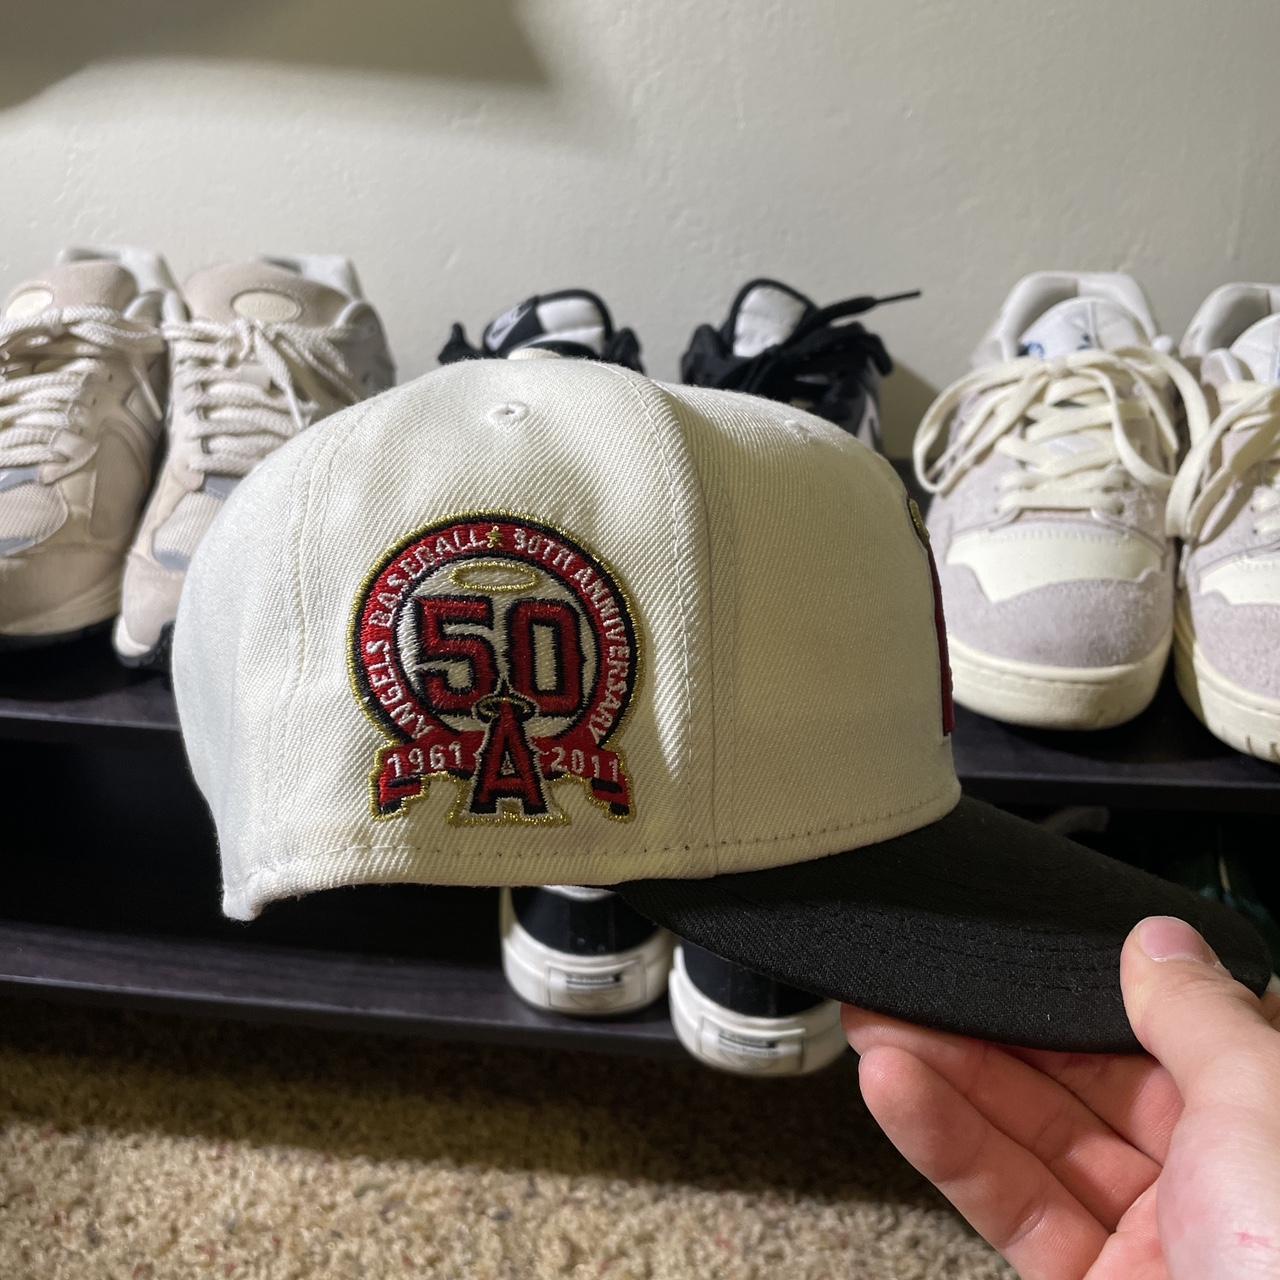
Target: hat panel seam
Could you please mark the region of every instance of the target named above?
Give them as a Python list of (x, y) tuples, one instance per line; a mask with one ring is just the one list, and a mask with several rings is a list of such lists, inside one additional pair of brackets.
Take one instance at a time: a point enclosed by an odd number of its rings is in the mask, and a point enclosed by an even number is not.
[[(710, 670), (712, 766), (711, 783), (712, 847), (735, 843), (736, 833), (737, 796), (731, 791), (726, 803), (721, 804), (718, 793), (720, 776), (718, 765), (722, 740), (727, 761), (726, 776), (736, 780), (736, 722), (733, 680), (737, 670), (737, 643), (738, 633), (736, 535), (735, 518), (726, 496), (722, 477), (718, 471), (704, 477), (696, 450), (688, 448), (699, 491), (705, 534), (708, 593), (709, 638), (706, 645), (707, 661)], [(723, 629), (729, 653), (728, 671), (723, 677), (730, 687), (723, 699), (717, 698), (720, 673), (716, 664), (717, 606), (718, 602), (715, 546), (708, 485), (715, 485), (725, 514), (726, 574), (729, 620)], [(691, 406), (667, 392), (682, 423), (685, 414), (692, 412)], [(727, 829), (721, 837), (720, 818), (722, 811), (727, 819)], [(727, 713), (723, 721), (720, 713), (723, 708)]]
[[(305, 501), (298, 516), (296, 543), (292, 546), (289, 561), (295, 572), (294, 589), (298, 620), (297, 652), (299, 660), (291, 665), (290, 677), (277, 702), (277, 712), (284, 711), (283, 723), (290, 753), (295, 753), (301, 726), (286, 711), (300, 683), (307, 655), (307, 615), (302, 587), (303, 576), (301, 559), (313, 542), (305, 535), (315, 524), (314, 496), (319, 491), (324, 512), (328, 510), (334, 464), (343, 446), (368, 415), (370, 401), (366, 401), (347, 431), (332, 430), (313, 448), (321, 456), (308, 470)], [(269, 850), (263, 863), (274, 869), (282, 864), (271, 858)], [(272, 805), (272, 813), (279, 812), (279, 805)], [(319, 527), (323, 530), (325, 522), (322, 518)], [(318, 479), (323, 469), (323, 480)]]
[[(684, 710), (683, 721), (686, 727), (681, 752), (685, 761), (685, 768), (675, 771), (682, 777), (683, 811), (681, 830), (691, 831), (693, 773), (693, 704), (690, 650), (690, 610), (686, 587), (682, 575), (676, 573), (681, 629), (681, 668)], [(635, 376), (626, 374), (613, 366), (603, 365), (603, 369), (622, 383), (641, 409), (658, 453), (666, 485), (670, 519), (673, 565), (682, 564), (681, 551), (682, 545), (675, 479), (659, 426), (649, 403), (636, 386)], [(655, 678), (657, 663), (655, 659), (650, 664), (650, 679)], [(697, 475), (691, 454), (686, 445), (691, 470)], [(671, 408), (671, 417), (679, 424), (678, 415)], [(666, 397), (670, 407), (672, 398)]]
[[(290, 498), (289, 526), (280, 568), (288, 580), (289, 598), (299, 622), (299, 633), (294, 636), (286, 625), (284, 641), (293, 656), (301, 642), (302, 590), (298, 559), (310, 490), (314, 482), (314, 467), (303, 468), (304, 457), (299, 455), (288, 490)], [(262, 731), (263, 739), (269, 737), (269, 725), (284, 723), (286, 736), (290, 733), (288, 718), (282, 715), (289, 703), (293, 689), (296, 685), (300, 663), (291, 660), (286, 666), (285, 678), (280, 682), (273, 705), (272, 713)], [(269, 767), (269, 761), (265, 761), (263, 794), (264, 808), (267, 814), (276, 815), (280, 811), (277, 793), (279, 770)], [(267, 852), (267, 865), (275, 866)], [(304, 489), (308, 496), (300, 501)]]
[[(252, 787), (244, 787), (248, 798), (242, 829), (252, 829), (263, 811), (275, 812), (273, 778), (265, 776), (263, 789), (257, 795)], [(249, 767), (251, 772), (261, 777), (275, 773), (265, 755), (268, 735), (255, 723), (249, 725), (248, 739), (252, 753)], [(218, 806), (225, 811), (227, 803), (226, 794), (229, 788), (238, 784), (234, 765), (222, 771)], [(303, 457), (291, 460), (286, 491), (293, 495), (300, 486)], [(243, 867), (245, 860), (243, 853), (243, 834), (233, 842), (237, 862)], [(239, 645), (243, 648), (247, 630), (245, 615), (241, 612)], [(247, 749), (233, 743), (228, 745), (228, 753), (233, 759)], [(234, 733), (243, 719), (238, 713), (231, 717)], [(219, 839), (223, 860), (227, 857), (224, 838), (220, 832)], [(278, 692), (272, 715), (267, 721), (268, 725), (274, 721), (274, 712), (279, 706)], [(283, 573), (279, 560), (275, 568)], [(250, 635), (250, 646), (254, 638)]]
[[(726, 573), (729, 617), (726, 643), (729, 650), (729, 670), (724, 676), (727, 687), (722, 703), (715, 700), (717, 685), (714, 643), (710, 644), (713, 700), (713, 742), (720, 737), (721, 727), (719, 712), (722, 705), (728, 714), (725, 729), (727, 770), (731, 780), (737, 778), (736, 699), (736, 677), (738, 669), (738, 650), (739, 620), (737, 587), (738, 579), (738, 563), (736, 555), (736, 528), (730, 518), (725, 542), (727, 561)], [(709, 595), (709, 611), (713, 635), (716, 623), (716, 578), (712, 543), (709, 504), (706, 512), (708, 569), (711, 588)], [(727, 840), (734, 841), (737, 835), (737, 796), (731, 791), (725, 810), (728, 821)], [(713, 770), (712, 787), (713, 838), (719, 838), (716, 799), (719, 777)], [(700, 485), (706, 503), (706, 485), (699, 476)]]

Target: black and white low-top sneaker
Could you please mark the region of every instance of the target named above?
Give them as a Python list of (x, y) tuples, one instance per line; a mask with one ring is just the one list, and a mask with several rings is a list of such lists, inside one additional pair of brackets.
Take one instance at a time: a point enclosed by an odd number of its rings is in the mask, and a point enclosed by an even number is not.
[(607, 306), (599, 296), (586, 289), (568, 289), (532, 297), (518, 304), (489, 323), (482, 333), (479, 346), (471, 345), (461, 324), (454, 323), (450, 337), (437, 358), (442, 365), (473, 358), (501, 358), (523, 348), (538, 347), (566, 356), (600, 360), (642, 372), (639, 342), (630, 328), (616, 329)]
[(875, 449), (880, 443), (878, 400), (880, 380), (894, 367), (882, 339), (851, 318), (886, 303), (918, 296), (916, 291), (882, 297), (860, 296), (821, 307), (792, 287), (769, 278), (751, 280), (738, 291), (725, 321), (717, 328), (705, 323), (695, 330), (680, 363), (683, 383), (740, 391), (791, 404), (832, 421)]
[(672, 953), (672, 936), (636, 912), (611, 890), (571, 886), (503, 889), (501, 899), (501, 932), (504, 973), (514, 992), (540, 1009), (582, 1016), (607, 1016), (636, 1011), (658, 1000), (666, 988)]
[(846, 1047), (838, 1003), (781, 984), (716, 956), (684, 940), (677, 946), (669, 984), (672, 1023), (682, 1044), (696, 1058), (708, 1065), (737, 1074), (755, 1076), (792, 1076), (816, 1071), (838, 1058)]

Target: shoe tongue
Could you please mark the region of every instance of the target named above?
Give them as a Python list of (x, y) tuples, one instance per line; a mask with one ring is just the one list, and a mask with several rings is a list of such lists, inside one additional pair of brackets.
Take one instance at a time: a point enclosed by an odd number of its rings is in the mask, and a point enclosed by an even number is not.
[(768, 282), (759, 282), (746, 288), (737, 300), (726, 326), (725, 338), (731, 341), (733, 355), (749, 359), (771, 347), (779, 345), (788, 339), (806, 315), (816, 308), (811, 301), (791, 289)]
[(1098, 297), (1080, 297), (1062, 301), (1045, 311), (1019, 338), (1019, 347), (1022, 354), (1056, 359), (1081, 350), (1113, 350), (1120, 347), (1149, 345), (1150, 340), (1144, 333), (1140, 321), (1127, 309), (1118, 303)]
[(1280, 314), (1268, 316), (1249, 327), (1229, 348), (1230, 353), (1247, 369), (1251, 377), (1259, 382), (1280, 383)]
[(231, 323), (242, 318), (267, 323), (292, 323), (313, 327), (327, 327), (333, 325), (351, 300), (339, 291), (309, 279), (294, 270), (263, 261), (219, 265), (203, 270), (190, 277), (184, 287), (184, 294), (193, 318), (222, 323)]
[(613, 324), (607, 308), (600, 298), (586, 290), (566, 290), (553, 295), (527, 299), (494, 320), (485, 328), (482, 340), (485, 351), (493, 356), (505, 356), (522, 347), (563, 343), (582, 347), (595, 356), (603, 356), (607, 342), (613, 335)]
[(3, 317), (8, 320), (25, 319), (50, 309), (96, 306), (122, 312), (138, 294), (136, 281), (130, 273), (115, 263), (103, 261), (81, 261), (54, 266), (39, 277), (20, 284), (9, 296), (3, 311)]

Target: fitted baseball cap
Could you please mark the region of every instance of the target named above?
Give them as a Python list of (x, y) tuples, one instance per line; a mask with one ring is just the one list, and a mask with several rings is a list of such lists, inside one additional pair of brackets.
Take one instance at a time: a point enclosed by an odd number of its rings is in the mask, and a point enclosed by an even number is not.
[(278, 450), (239, 485), (195, 554), (179, 608), (173, 651), (174, 686), (190, 764), (218, 827), (227, 915), (250, 920), (275, 899), (359, 884), (612, 885), (645, 914), (702, 947), (792, 985), (940, 1028), (1012, 1042), (1074, 1050), (1135, 1048), (1118, 992), (1118, 951), (1129, 928), (1147, 913), (1178, 914), (1202, 930), (1238, 978), (1260, 991), (1271, 965), (1251, 927), (1227, 910), (961, 795), (951, 756), (952, 713), (941, 610), (924, 527), (889, 463), (834, 426), (797, 410), (741, 394), (659, 384), (627, 369), (535, 351), (503, 360), (466, 360), (334, 415)]

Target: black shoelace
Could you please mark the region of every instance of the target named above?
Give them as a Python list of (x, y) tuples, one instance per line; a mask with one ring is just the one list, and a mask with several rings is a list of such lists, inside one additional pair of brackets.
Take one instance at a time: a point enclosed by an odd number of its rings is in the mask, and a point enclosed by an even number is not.
[(746, 392), (788, 403), (799, 403), (836, 424), (845, 425), (853, 400), (859, 395), (868, 365), (885, 377), (892, 371), (893, 363), (880, 337), (849, 318), (885, 304), (920, 296), (919, 290), (880, 297), (863, 295), (811, 310), (784, 341), (747, 358), (732, 353), (732, 336), (707, 324), (697, 328), (681, 361), (682, 380), (688, 384)]
[[(598, 353), (591, 348), (582, 344), (554, 339), (539, 340), (532, 344), (568, 357), (590, 359), (618, 365), (639, 372), (643, 372), (640, 344), (634, 332), (627, 327), (611, 333), (607, 338), (602, 352)], [(502, 358), (495, 353), (471, 344), (460, 322), (452, 326), (450, 337), (438, 355), (439, 364), (444, 365), (468, 359)]]

